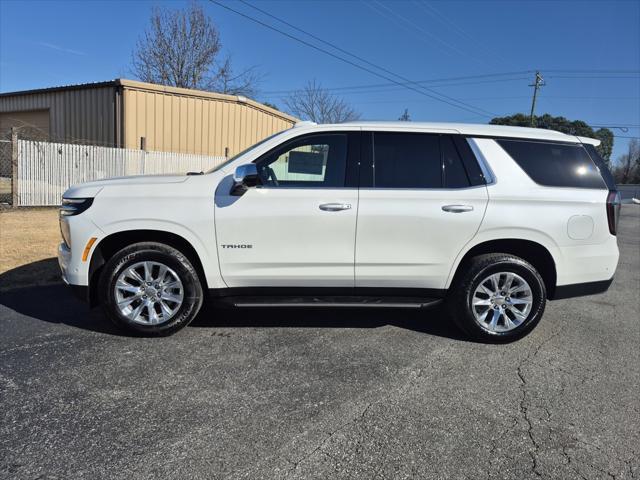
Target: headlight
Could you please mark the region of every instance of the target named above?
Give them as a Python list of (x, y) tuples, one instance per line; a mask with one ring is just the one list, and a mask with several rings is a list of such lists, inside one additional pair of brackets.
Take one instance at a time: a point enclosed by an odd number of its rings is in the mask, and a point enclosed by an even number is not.
[(89, 208), (92, 204), (94, 198), (63, 198), (60, 210), (60, 216), (70, 216), (77, 215), (83, 212)]

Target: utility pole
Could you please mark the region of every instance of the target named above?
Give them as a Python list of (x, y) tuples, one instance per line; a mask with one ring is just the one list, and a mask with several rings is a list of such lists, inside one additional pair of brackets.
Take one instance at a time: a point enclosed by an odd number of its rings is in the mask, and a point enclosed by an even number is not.
[(534, 114), (537, 97), (537, 95), (539, 88), (545, 85), (544, 80), (541, 75), (539, 71), (536, 71), (534, 84), (530, 84), (529, 86), (534, 88), (530, 117), (530, 121), (531, 127), (535, 127), (535, 119)]

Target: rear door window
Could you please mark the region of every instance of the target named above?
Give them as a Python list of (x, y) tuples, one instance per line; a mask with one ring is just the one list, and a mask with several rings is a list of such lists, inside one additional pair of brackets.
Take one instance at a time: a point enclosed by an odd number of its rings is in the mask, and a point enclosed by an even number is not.
[(373, 187), (378, 188), (402, 188), (407, 189), (438, 188), (442, 187), (442, 176), (439, 140), (439, 135), (416, 133), (373, 132)]
[(444, 188), (464, 188), (470, 186), (470, 181), (460, 156), (451, 136), (447, 135), (441, 135), (442, 160), (443, 164)]
[(496, 139), (497, 142), (529, 176), (535, 182), (544, 186), (604, 189), (605, 184), (598, 168), (581, 144), (565, 144), (505, 139)]

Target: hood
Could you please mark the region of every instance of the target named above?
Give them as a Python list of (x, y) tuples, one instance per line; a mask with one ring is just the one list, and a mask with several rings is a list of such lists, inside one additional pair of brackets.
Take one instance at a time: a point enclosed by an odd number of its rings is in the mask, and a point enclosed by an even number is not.
[(71, 186), (62, 196), (69, 198), (87, 198), (96, 196), (104, 187), (115, 186), (129, 186), (154, 184), (156, 185), (181, 183), (186, 181), (190, 177), (185, 174), (167, 174), (163, 175), (143, 175), (120, 177), (111, 178), (93, 181), (88, 182)]

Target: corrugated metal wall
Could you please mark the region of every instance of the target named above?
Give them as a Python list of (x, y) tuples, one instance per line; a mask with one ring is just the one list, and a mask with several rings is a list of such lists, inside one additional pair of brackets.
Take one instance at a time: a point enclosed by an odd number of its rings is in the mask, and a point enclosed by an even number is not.
[(0, 97), (0, 115), (9, 112), (19, 112), (41, 110), (49, 110), (49, 135), (51, 140), (69, 143), (92, 144), (110, 146), (116, 146), (114, 109), (115, 86), (104, 86), (75, 89), (48, 91), (37, 93), (10, 95)]
[[(141, 138), (144, 137), (146, 150), (219, 156), (234, 155), (266, 137), (291, 127), (295, 122), (295, 118), (256, 102), (240, 97), (180, 88), (168, 87), (129, 80), (120, 79), (110, 82), (48, 89), (37, 91), (0, 95), (0, 114), (3, 126), (13, 112), (40, 112), (39, 116), (49, 114), (49, 140), (58, 142), (141, 149)], [(22, 138), (41, 139), (28, 134), (25, 128)]]
[(124, 135), (126, 148), (140, 148), (141, 137), (145, 137), (146, 148), (150, 150), (220, 156), (224, 156), (226, 147), (230, 157), (268, 136), (291, 127), (296, 120), (284, 114), (276, 114), (251, 101), (240, 101), (235, 97), (212, 94), (199, 96), (194, 90), (192, 94), (177, 94), (178, 89), (167, 88), (154, 90), (130, 87), (124, 84)]

